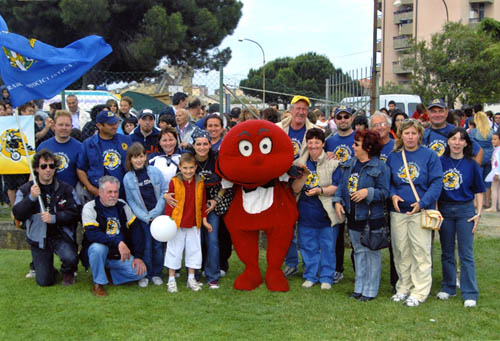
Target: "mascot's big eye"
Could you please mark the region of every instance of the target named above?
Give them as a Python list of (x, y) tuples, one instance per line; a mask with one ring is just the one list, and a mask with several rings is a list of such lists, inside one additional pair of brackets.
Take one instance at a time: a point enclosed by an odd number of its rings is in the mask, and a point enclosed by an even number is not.
[(259, 144), (260, 152), (261, 150), (262, 154), (268, 154), (271, 152), (272, 148), (272, 140), (268, 137), (266, 137), (262, 139)]
[(239, 150), (242, 155), (246, 157), (250, 156), (252, 154), (252, 150), (253, 148), (251, 142), (250, 142), (247, 140), (243, 140), (239, 142)]

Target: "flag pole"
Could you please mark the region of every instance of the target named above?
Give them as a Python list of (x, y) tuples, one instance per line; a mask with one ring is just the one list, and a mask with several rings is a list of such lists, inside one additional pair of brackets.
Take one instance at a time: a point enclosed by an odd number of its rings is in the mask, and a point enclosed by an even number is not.
[[(16, 118), (16, 120), (20, 134), (20, 135), (25, 153), (25, 157), (26, 157), (31, 176), (33, 180), (34, 184), (37, 184), (35, 175), (29, 158), (28, 149), (25, 141), (24, 136), (17, 112), (15, 112), (14, 115)], [(38, 199), (40, 205), (41, 211), (41, 212), (45, 212), (45, 206), (41, 197), (39, 194)]]

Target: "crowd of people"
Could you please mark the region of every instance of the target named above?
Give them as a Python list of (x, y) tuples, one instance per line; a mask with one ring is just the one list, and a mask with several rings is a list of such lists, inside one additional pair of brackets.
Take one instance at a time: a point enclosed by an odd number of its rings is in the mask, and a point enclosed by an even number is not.
[[(448, 109), (443, 100), (436, 99), (427, 106), (419, 105), (412, 118), (395, 108), (395, 103), (370, 115), (344, 106), (334, 107), (328, 119), (319, 109), (312, 109), (310, 100), (304, 96), (294, 96), (287, 111), (282, 113), (274, 105), (260, 112), (252, 108), (233, 108), (229, 114), (221, 114), (218, 104), (209, 105), (206, 114), (199, 99), (177, 92), (172, 99), (172, 105), (158, 114), (149, 109), (133, 112), (133, 99), (124, 96), (119, 103), (113, 100), (93, 108), (90, 113), (80, 110), (77, 96), (66, 96), (66, 111), (59, 105), (51, 105), (51, 113), (43, 115), (32, 101), (16, 109), (20, 115), (36, 115), (36, 135), (37, 151), (32, 163), (36, 179), (15, 175), (4, 175), (2, 183), (6, 185), (14, 218), (23, 223), (32, 253), (32, 262), (27, 277), (34, 277), (40, 286), (54, 285), (58, 273), (53, 267), (54, 252), (61, 260), (62, 285), (74, 285), (79, 259), (92, 274), (92, 293), (97, 296), (107, 296), (106, 285), (137, 281), (140, 287), (164, 284), (163, 268), (168, 267), (167, 291), (175, 294), (183, 255), (187, 272), (187, 287), (194, 291), (202, 290), (204, 279), (209, 288), (217, 289), (229, 266), (232, 242), (222, 219), (232, 200), (232, 189), (224, 189), (215, 170), (219, 148), (226, 132), (237, 124), (249, 119), (264, 119), (275, 123), (287, 133), (293, 145), (295, 164), (304, 171), (290, 181), (290, 189), (296, 196), (299, 216), (283, 269), (287, 277), (297, 275), (302, 260), (304, 289), (319, 284), (322, 290), (328, 290), (343, 279), (346, 240), (350, 240), (355, 278), (352, 299), (369, 302), (378, 296), (382, 267), (380, 250), (373, 250), (363, 244), (363, 231), (389, 228), (391, 237), (390, 253), (392, 301), (416, 307), (429, 297), (432, 284), (432, 251), (433, 231), (421, 228), (422, 210), (438, 208), (445, 219), (439, 232), (443, 278), (437, 298), (444, 301), (456, 295), (459, 287), (465, 307), (477, 306), (478, 294), (473, 249), (474, 234), (484, 207), (489, 211), (497, 211), (500, 186), (500, 113), (490, 117), (476, 106), (467, 121)], [(170, 215), (179, 228), (174, 239), (165, 244), (153, 239), (150, 224), (157, 216)], [(79, 223), (83, 228), (83, 241), (78, 245), (76, 236)], [(455, 255), (455, 242), (458, 246), (459, 267)], [(6, 111), (5, 103), (0, 103), (0, 114)]]

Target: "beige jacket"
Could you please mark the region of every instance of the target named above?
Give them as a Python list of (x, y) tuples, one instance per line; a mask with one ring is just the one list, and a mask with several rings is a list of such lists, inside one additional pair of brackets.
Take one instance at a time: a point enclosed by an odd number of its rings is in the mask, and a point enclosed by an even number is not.
[[(325, 151), (323, 151), (318, 160), (317, 167), (316, 171), (319, 177), (319, 186), (324, 187), (332, 185), (332, 177), (333, 173), (336, 169), (338, 167), (339, 161), (333, 159), (327, 160)], [(336, 215), (332, 200), (333, 196), (319, 195), (318, 197), (327, 213), (333, 227), (341, 222)], [(305, 154), (298, 158), (294, 163), (296, 165), (302, 164), (305, 165), (309, 157), (309, 154), (306, 147)], [(295, 198), (299, 199), (300, 194)]]
[[(290, 125), (292, 118), (291, 116), (275, 124), (282, 129), (288, 134)], [(306, 135), (305, 137), (305, 133), (301, 144), (301, 148), (299, 153), (299, 157), (303, 156), (307, 150)], [(312, 123), (307, 119), (305, 124), (306, 128), (306, 131), (312, 128), (317, 128), (321, 129), (322, 128)]]

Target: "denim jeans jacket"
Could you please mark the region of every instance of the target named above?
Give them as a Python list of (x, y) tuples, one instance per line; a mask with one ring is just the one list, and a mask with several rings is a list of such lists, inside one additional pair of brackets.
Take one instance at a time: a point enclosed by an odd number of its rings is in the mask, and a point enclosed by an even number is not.
[[(359, 178), (357, 188), (359, 190), (364, 188), (368, 188), (368, 194), (366, 198), (360, 202), (356, 204), (355, 217), (356, 221), (381, 218), (384, 216), (384, 204), (389, 196), (390, 176), (390, 172), (386, 164), (377, 157), (373, 157), (359, 170)], [(339, 165), (342, 171), (341, 181), (333, 199), (333, 204), (339, 202), (347, 213), (351, 211), (351, 202), (348, 187), (348, 182), (355, 165), (358, 161), (355, 156), (349, 160)]]

